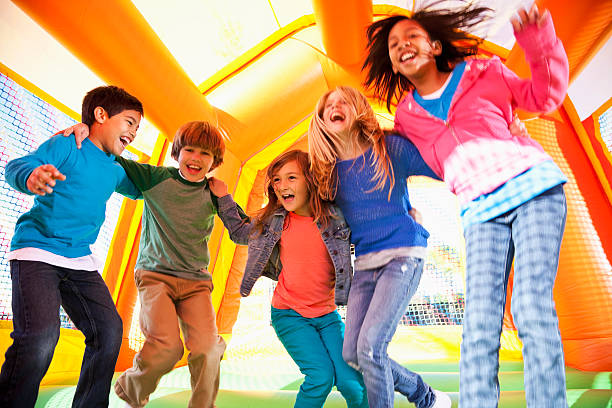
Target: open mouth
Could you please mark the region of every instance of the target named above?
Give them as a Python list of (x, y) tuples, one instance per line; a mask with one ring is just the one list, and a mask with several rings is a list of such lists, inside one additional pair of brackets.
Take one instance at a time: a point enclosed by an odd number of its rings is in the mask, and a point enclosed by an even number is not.
[(192, 174), (194, 174), (198, 173), (203, 169), (201, 168), (203, 167), (192, 164), (187, 164), (186, 167), (187, 171)]
[(416, 53), (414, 52), (409, 52), (402, 54), (400, 57), (400, 62), (402, 62), (402, 63), (412, 59), (416, 56)]
[(331, 122), (344, 121), (345, 119), (345, 115), (340, 112), (333, 112), (330, 116), (330, 120)]
[(295, 196), (292, 194), (282, 194), (281, 196), (284, 201), (291, 201), (293, 200)]
[(131, 142), (132, 141), (129, 137), (125, 136), (121, 136), (123, 137), (120, 137), (120, 141), (122, 144), (124, 148), (128, 146)]

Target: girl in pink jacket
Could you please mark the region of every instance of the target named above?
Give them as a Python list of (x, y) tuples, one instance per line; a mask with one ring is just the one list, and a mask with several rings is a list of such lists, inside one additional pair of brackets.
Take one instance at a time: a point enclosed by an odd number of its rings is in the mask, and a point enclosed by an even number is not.
[(541, 113), (553, 110), (564, 100), (568, 83), (568, 62), (561, 43), (556, 36), (549, 12), (540, 14), (535, 4), (528, 13), (523, 9), (512, 22), (517, 40), (525, 52), (532, 74), (532, 79), (520, 79), (497, 59), (466, 59), (477, 53), (480, 40), (462, 31), (473, 27), (484, 20), (490, 9), (469, 5), (459, 10), (425, 10), (414, 13), (412, 17), (394, 16), (373, 23), (368, 30), (368, 56), (364, 64), (367, 75), (366, 83), (389, 108), (395, 98), (402, 99), (396, 108), (395, 129), (414, 143), (427, 163), (459, 198), (466, 242), (466, 303), (460, 369), (460, 407), (496, 407), (499, 398), (498, 359), (508, 277), (514, 259), (514, 283), (512, 297), (512, 312), (523, 347), (527, 407), (566, 407), (564, 359), (557, 318), (552, 295), (566, 215), (566, 206), (563, 185), (567, 180), (548, 154), (533, 139), (512, 135), (508, 130), (514, 107)]

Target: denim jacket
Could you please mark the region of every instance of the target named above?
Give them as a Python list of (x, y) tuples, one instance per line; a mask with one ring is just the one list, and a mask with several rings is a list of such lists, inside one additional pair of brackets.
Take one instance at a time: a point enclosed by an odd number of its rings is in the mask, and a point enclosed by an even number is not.
[[(234, 242), (242, 244), (248, 244), (248, 257), (240, 289), (241, 296), (248, 296), (257, 279), (262, 275), (277, 281), (282, 268), (280, 257), (279, 243), (287, 211), (281, 207), (265, 222), (261, 233), (253, 228), (254, 223), (240, 217), (238, 213), (234, 214), (230, 217), (225, 216), (223, 222), (232, 232), (231, 237)], [(335, 271), (335, 304), (340, 305), (346, 305), (352, 277), (352, 270), (350, 250), (350, 230), (340, 209), (334, 206), (326, 229), (318, 221), (317, 224), (323, 241), (328, 251), (333, 263)], [(229, 214), (225, 210), (223, 214)]]

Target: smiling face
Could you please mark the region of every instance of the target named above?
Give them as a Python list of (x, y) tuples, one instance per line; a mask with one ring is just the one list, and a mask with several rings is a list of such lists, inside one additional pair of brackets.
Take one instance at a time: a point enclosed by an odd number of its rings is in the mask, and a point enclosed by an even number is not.
[(440, 55), (441, 51), (441, 46), (438, 41), (432, 42), (427, 32), (415, 21), (408, 19), (398, 21), (389, 32), (388, 43), (389, 56), (394, 72), (399, 73), (411, 81), (418, 78), (432, 70), (437, 70), (435, 56)]
[(322, 117), (323, 121), (328, 129), (336, 133), (340, 134), (349, 129), (355, 119), (353, 111), (347, 101), (336, 91), (332, 91), (325, 102)]
[(180, 149), (178, 159), (179, 169), (183, 177), (187, 180), (193, 182), (198, 182), (204, 179), (206, 175), (210, 170), (214, 160), (214, 156), (209, 150), (196, 146), (186, 145)]
[(285, 164), (276, 172), (271, 176), (271, 184), (275, 194), (279, 202), (287, 211), (291, 211), (300, 216), (312, 216), (312, 212), (309, 201), (310, 197), (308, 190), (306, 179), (298, 164), (294, 159)]
[(95, 121), (90, 130), (90, 139), (95, 145), (106, 153), (120, 156), (124, 150), (135, 138), (140, 122), (142, 116), (140, 112), (133, 110), (125, 110), (110, 117), (102, 107), (96, 107), (94, 113)]

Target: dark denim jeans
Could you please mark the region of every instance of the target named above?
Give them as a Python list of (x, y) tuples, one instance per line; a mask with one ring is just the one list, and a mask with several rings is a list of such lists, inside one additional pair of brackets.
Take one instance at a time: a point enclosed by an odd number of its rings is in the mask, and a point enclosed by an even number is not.
[(60, 331), (59, 308), (61, 304), (78, 329), (84, 333), (86, 346), (79, 379), (72, 406), (85, 408), (108, 407), (110, 386), (122, 339), (122, 322), (113, 302), (108, 289), (99, 273), (58, 267), (41, 262), (12, 260), (11, 265), (13, 324), (13, 343), (6, 352), (0, 375), (0, 407), (5, 408), (17, 408), (34, 407), (38, 394), (40, 382), (48, 369), (58, 340)]
[(398, 324), (418, 286), (424, 265), (424, 260), (412, 257), (398, 257), (379, 268), (355, 271), (349, 295), (346, 318), (346, 326), (343, 350), (343, 357), (348, 364), (361, 370), (367, 390), (369, 404), (370, 408), (391, 408), (394, 404), (394, 390), (404, 395), (418, 408), (429, 408), (435, 401), (435, 395), (430, 386), (424, 382), (420, 375), (409, 370), (388, 357), (387, 348), (396, 330)]

